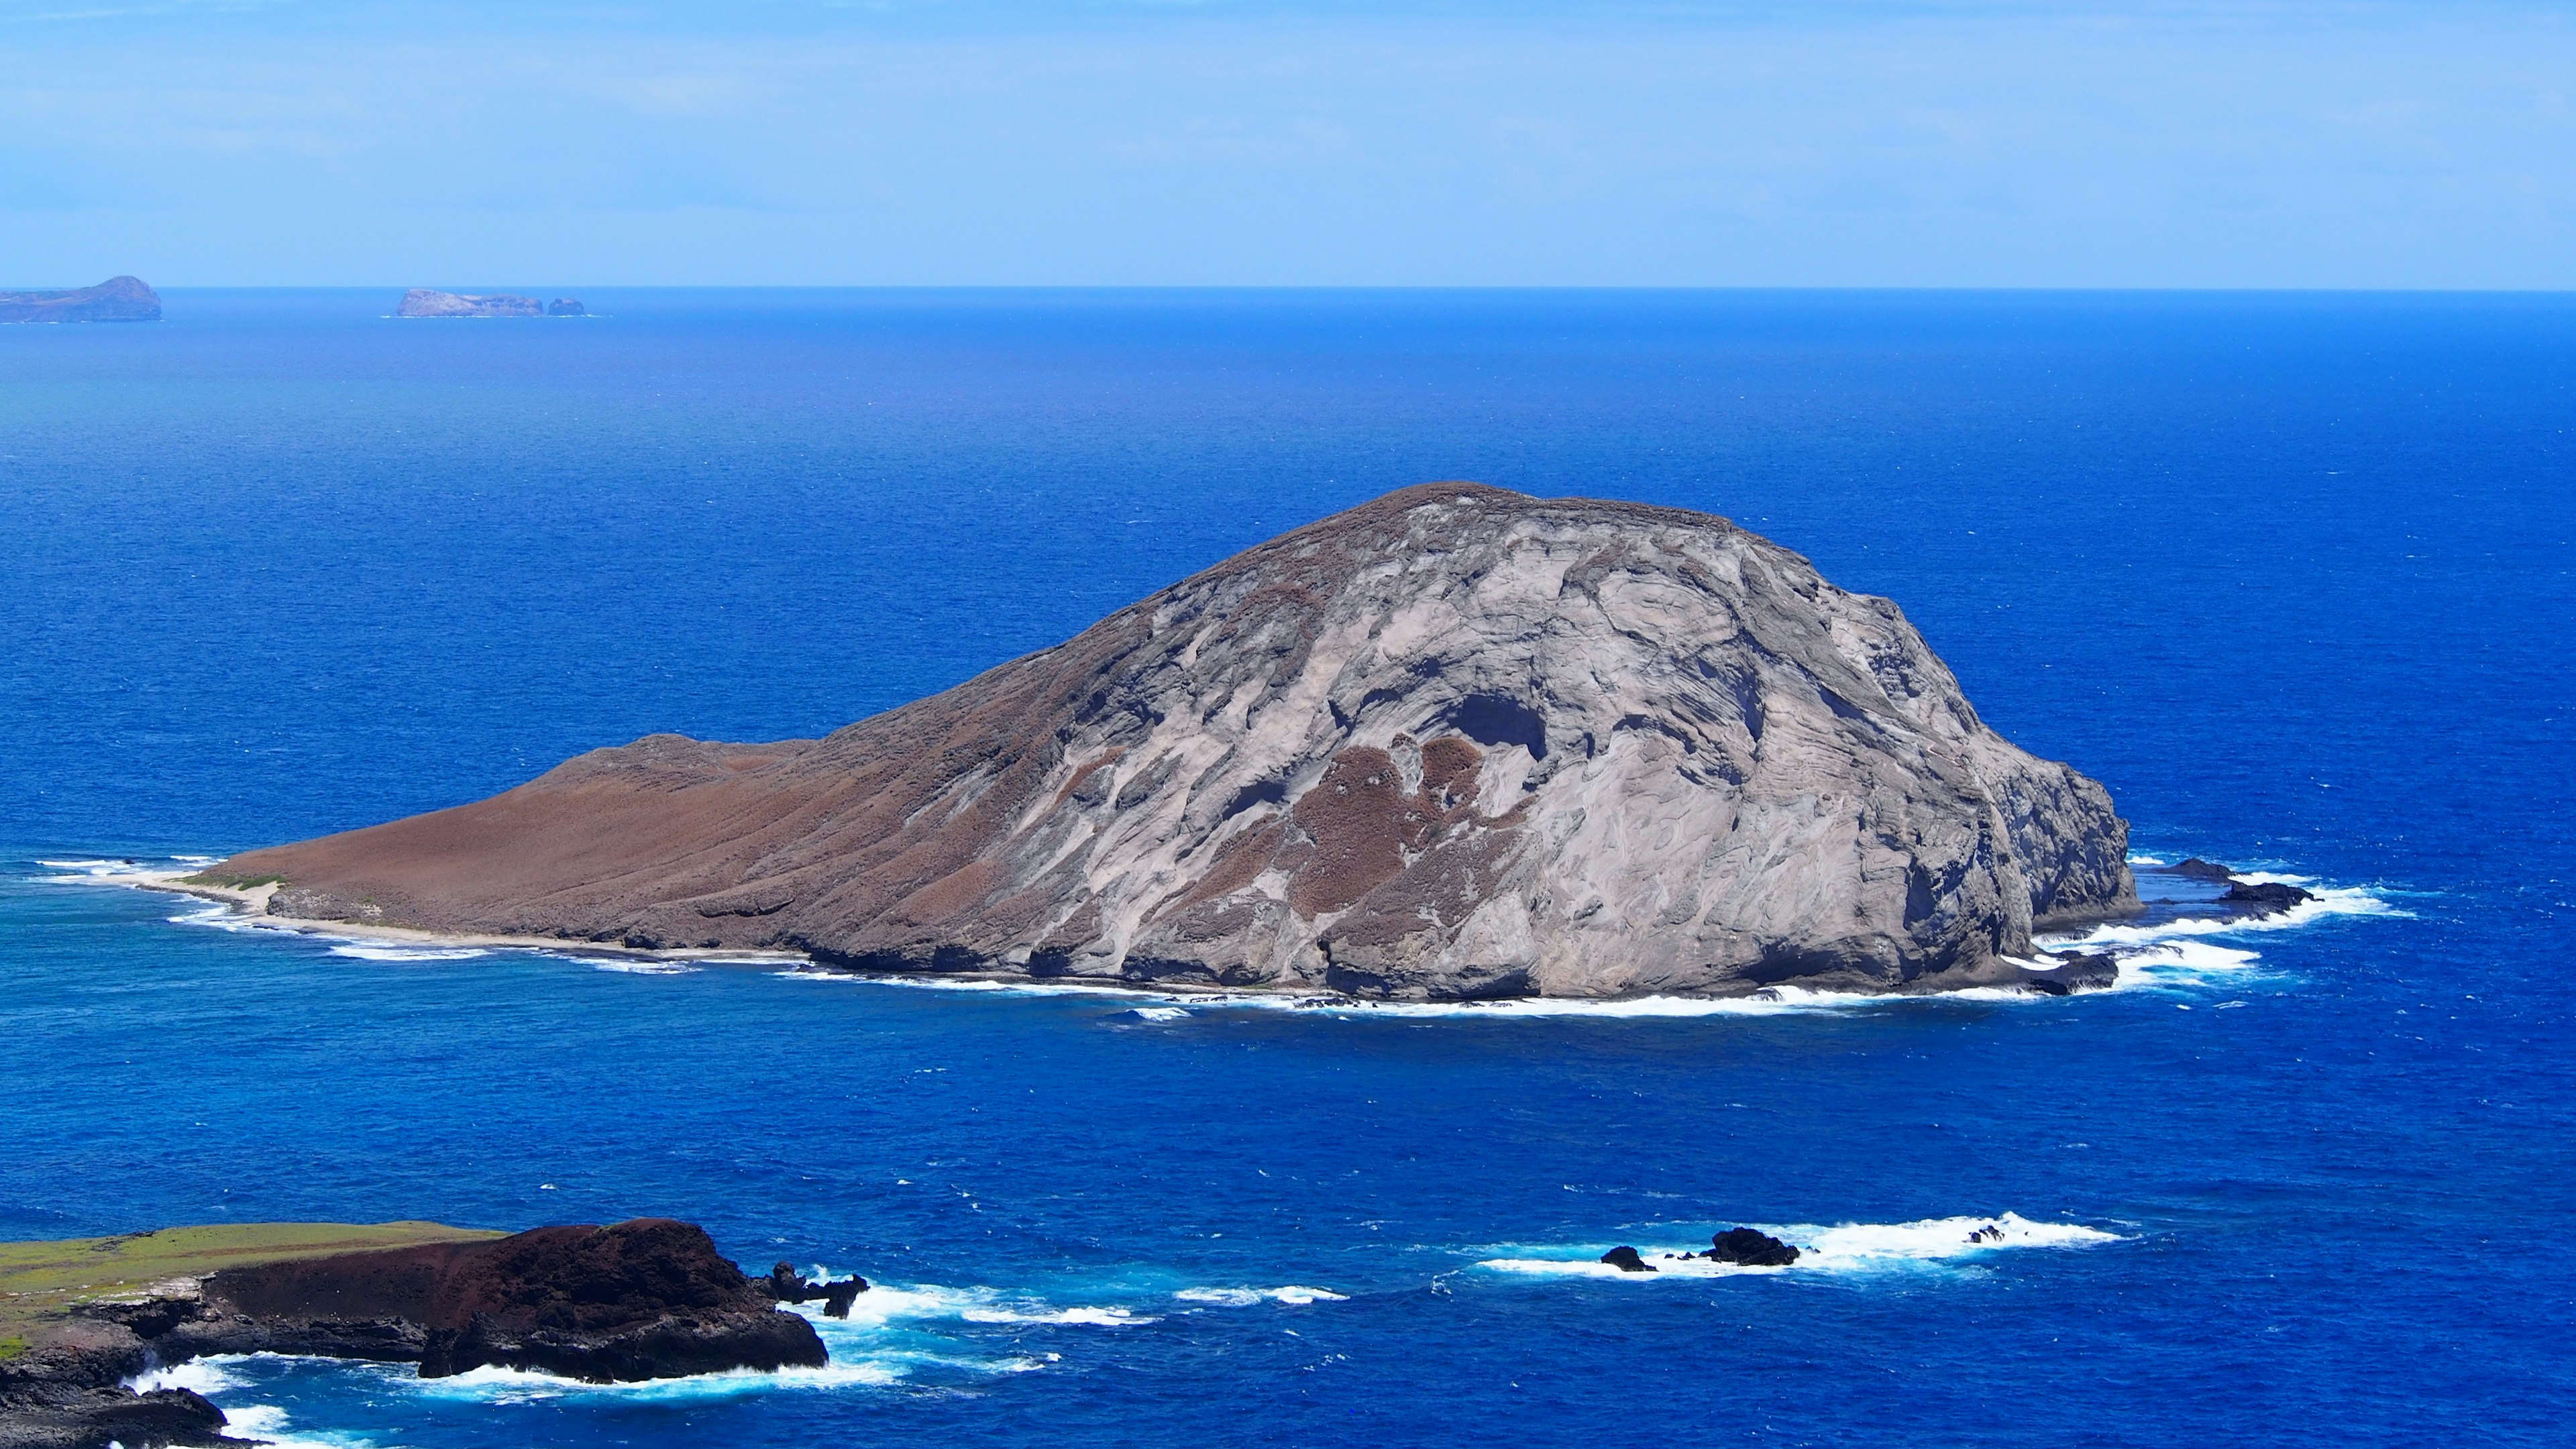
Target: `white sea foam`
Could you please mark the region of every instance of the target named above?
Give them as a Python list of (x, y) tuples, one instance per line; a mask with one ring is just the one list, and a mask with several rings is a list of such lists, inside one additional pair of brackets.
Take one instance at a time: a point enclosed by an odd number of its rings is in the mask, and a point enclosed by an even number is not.
[(646, 975), (675, 975), (692, 974), (702, 968), (690, 962), (646, 958), (634, 959), (571, 955), (563, 953), (545, 952), (540, 954), (576, 962), (599, 970), (623, 974)]
[(369, 1441), (361, 1437), (337, 1433), (291, 1433), (288, 1413), (279, 1406), (256, 1403), (222, 1402), (250, 1386), (238, 1367), (255, 1359), (282, 1362), (298, 1361), (319, 1364), (331, 1361), (318, 1359), (294, 1360), (277, 1354), (221, 1355), (149, 1370), (126, 1380), (125, 1386), (140, 1392), (168, 1389), (187, 1389), (216, 1400), (226, 1416), (226, 1432), (236, 1437), (249, 1437), (278, 1449), (362, 1449)]
[(245, 1356), (227, 1355), (192, 1360), (176, 1365), (151, 1368), (124, 1381), (124, 1386), (139, 1392), (173, 1389), (186, 1389), (209, 1397), (241, 1386), (242, 1380), (230, 1368), (244, 1360)]
[(1754, 1267), (1680, 1256), (1706, 1247), (1706, 1238), (1683, 1244), (1638, 1244), (1638, 1252), (1656, 1273), (1629, 1273), (1598, 1259), (1608, 1244), (1540, 1248), (1526, 1255), (1500, 1256), (1479, 1261), (1475, 1266), (1489, 1271), (1533, 1276), (1597, 1278), (1647, 1282), (1669, 1279), (1805, 1273), (1855, 1274), (1974, 1259), (2003, 1250), (2080, 1247), (2119, 1241), (2118, 1235), (2078, 1224), (2039, 1222), (2009, 1212), (1989, 1217), (1959, 1216), (1897, 1224), (1779, 1225), (1763, 1229), (1801, 1249), (1797, 1263), (1784, 1267)]
[(1173, 1296), (1180, 1301), (1228, 1307), (1250, 1307), (1266, 1301), (1293, 1306), (1304, 1306), (1319, 1302), (1347, 1301), (1348, 1296), (1326, 1289), (1297, 1285), (1288, 1285), (1274, 1288), (1216, 1287), (1192, 1288), (1178, 1291)]
[(488, 949), (464, 947), (417, 947), (353, 942), (331, 945), (330, 954), (357, 959), (384, 962), (424, 962), (475, 959), (492, 954)]
[(196, 870), (214, 862), (215, 857), (181, 856), (177, 857), (128, 858), (38, 859), (34, 864), (66, 874), (40, 878), (55, 883), (122, 883)]
[(1028, 1309), (1012, 1307), (977, 1307), (964, 1309), (959, 1315), (964, 1321), (976, 1323), (1047, 1324), (1117, 1327), (1144, 1325), (1159, 1321), (1155, 1316), (1138, 1314), (1124, 1307), (1079, 1306), (1060, 1309)]
[(775, 1370), (738, 1369), (674, 1378), (599, 1384), (528, 1370), (486, 1366), (441, 1379), (394, 1379), (422, 1397), (471, 1400), (504, 1404), (576, 1397), (613, 1399), (628, 1402), (679, 1402), (727, 1398), (784, 1390), (824, 1390), (857, 1386), (885, 1386), (905, 1377), (903, 1366), (863, 1359), (855, 1362), (836, 1361), (817, 1368), (788, 1367)]
[(2052, 939), (2047, 944), (2056, 949), (2116, 952), (2185, 938), (2294, 930), (2333, 918), (2351, 916), (2404, 916), (2408, 914), (2366, 888), (2317, 885), (2302, 877), (2269, 873), (2250, 873), (2241, 879), (2299, 885), (2312, 892), (2312, 899), (2267, 916), (2188, 917), (2147, 924), (2107, 923), (2076, 936)]
[(1191, 1014), (1187, 1007), (1148, 1005), (1134, 1008), (1122, 1015), (1140, 1022), (1157, 1023), (1188, 1019)]
[[(1133, 1326), (1157, 1321), (1123, 1306), (1057, 1305), (1033, 1295), (1007, 1293), (992, 1287), (953, 1288), (926, 1284), (901, 1285), (879, 1282), (855, 1298), (846, 1319), (836, 1320), (823, 1316), (816, 1305), (802, 1305), (795, 1309), (815, 1324), (830, 1346), (835, 1331), (866, 1331), (893, 1325), (947, 1320), (984, 1324), (1055, 1324), (1085, 1326)], [(829, 1271), (817, 1267), (817, 1276), (830, 1277)]]

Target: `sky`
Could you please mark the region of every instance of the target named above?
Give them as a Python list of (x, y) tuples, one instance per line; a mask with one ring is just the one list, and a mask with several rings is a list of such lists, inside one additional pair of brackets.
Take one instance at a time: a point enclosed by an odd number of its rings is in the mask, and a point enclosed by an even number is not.
[(162, 285), (1213, 285), (2566, 288), (2576, 285), (2576, 0), (1807, 0), (1562, 0), (1196, 0), (734, 0), (730, 3), (0, 0), (0, 287), (78, 285), (125, 271)]

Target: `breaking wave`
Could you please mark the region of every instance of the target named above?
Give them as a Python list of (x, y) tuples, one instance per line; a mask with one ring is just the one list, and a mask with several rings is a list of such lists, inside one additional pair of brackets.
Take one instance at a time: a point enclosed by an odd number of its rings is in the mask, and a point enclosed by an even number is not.
[(462, 960), (479, 958), (492, 954), (488, 949), (465, 947), (409, 947), (370, 943), (345, 943), (330, 946), (330, 954), (357, 959), (388, 962)]
[(1251, 1307), (1266, 1301), (1291, 1306), (1304, 1306), (1319, 1302), (1347, 1301), (1347, 1295), (1320, 1288), (1296, 1285), (1287, 1285), (1274, 1288), (1195, 1288), (1180, 1290), (1173, 1295), (1178, 1301), (1227, 1307)]
[(233, 1439), (265, 1444), (274, 1449), (349, 1449), (351, 1436), (320, 1431), (298, 1434), (293, 1430), (288, 1412), (278, 1405), (238, 1401), (239, 1393), (252, 1387), (240, 1369), (258, 1363), (283, 1366), (299, 1362), (327, 1363), (337, 1361), (292, 1359), (278, 1354), (216, 1356), (148, 1370), (124, 1381), (126, 1387), (142, 1392), (166, 1389), (188, 1389), (218, 1402), (225, 1415), (224, 1433)]
[(1762, 1229), (1801, 1249), (1797, 1263), (1784, 1267), (1755, 1267), (1680, 1256), (1707, 1247), (1707, 1237), (1680, 1243), (1637, 1244), (1641, 1257), (1656, 1269), (1655, 1273), (1629, 1273), (1598, 1259), (1611, 1243), (1529, 1247), (1524, 1252), (1482, 1259), (1474, 1265), (1486, 1271), (1530, 1276), (1597, 1278), (1652, 1282), (1664, 1279), (1793, 1274), (1863, 1274), (1977, 1260), (1999, 1252), (2039, 1248), (2078, 1248), (2119, 1241), (2119, 1235), (2079, 1224), (2036, 1221), (2008, 1212), (1990, 1217), (1960, 1216), (1894, 1224), (1764, 1225)]

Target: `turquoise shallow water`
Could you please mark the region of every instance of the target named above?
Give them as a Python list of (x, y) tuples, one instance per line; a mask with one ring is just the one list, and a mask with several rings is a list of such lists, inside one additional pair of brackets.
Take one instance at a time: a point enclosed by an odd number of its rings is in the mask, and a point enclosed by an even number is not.
[[(190, 1220), (423, 1216), (505, 1226), (661, 1212), (695, 1219), (754, 1267), (783, 1256), (879, 1280), (824, 1375), (594, 1391), (504, 1376), (426, 1386), (395, 1370), (262, 1359), (181, 1369), (268, 1437), (386, 1445), (1133, 1442), (2048, 1444), (2556, 1442), (2571, 1411), (2570, 1083), (2562, 972), (2570, 919), (2571, 316), (2560, 298), (1299, 293), (601, 294), (592, 323), (396, 324), (373, 293), (174, 293), (160, 328), (0, 328), (0, 995), (0, 1233), (63, 1236)], [(2128, 990), (2064, 1001), (1823, 1004), (1709, 1015), (1328, 1012), (815, 980), (760, 963), (645, 972), (563, 955), (408, 951), (216, 928), (187, 903), (104, 884), (113, 860), (222, 852), (477, 797), (579, 750), (663, 728), (740, 739), (814, 733), (962, 678), (1276, 531), (1402, 484), (1445, 475), (1723, 511), (1904, 605), (1998, 728), (2109, 783), (2146, 851), (2263, 865), (2333, 887), (2338, 910), (2267, 932), (2165, 933)], [(1602, 1280), (1579, 1266), (1614, 1242), (1678, 1249), (1745, 1221), (1821, 1250), (1789, 1273)]]

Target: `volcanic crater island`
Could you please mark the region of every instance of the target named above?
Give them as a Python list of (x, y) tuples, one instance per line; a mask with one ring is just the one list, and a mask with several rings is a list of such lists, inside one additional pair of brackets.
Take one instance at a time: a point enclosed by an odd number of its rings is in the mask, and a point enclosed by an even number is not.
[(1472, 483), (1407, 488), (1254, 547), (1108, 617), (1070, 640), (820, 738), (742, 745), (663, 734), (583, 755), (479, 803), (236, 856), (176, 884), (294, 924), (653, 950), (797, 952), (821, 969), (1295, 991), (1395, 1000), (1751, 995), (1786, 986), (1879, 994), (2000, 986), (2055, 995), (2111, 983), (2109, 958), (2040, 951), (2033, 934), (2139, 911), (2122, 821), (2102, 784), (1998, 736), (1893, 602), (1834, 588), (1805, 558), (1715, 515), (1619, 502), (1539, 499)]

